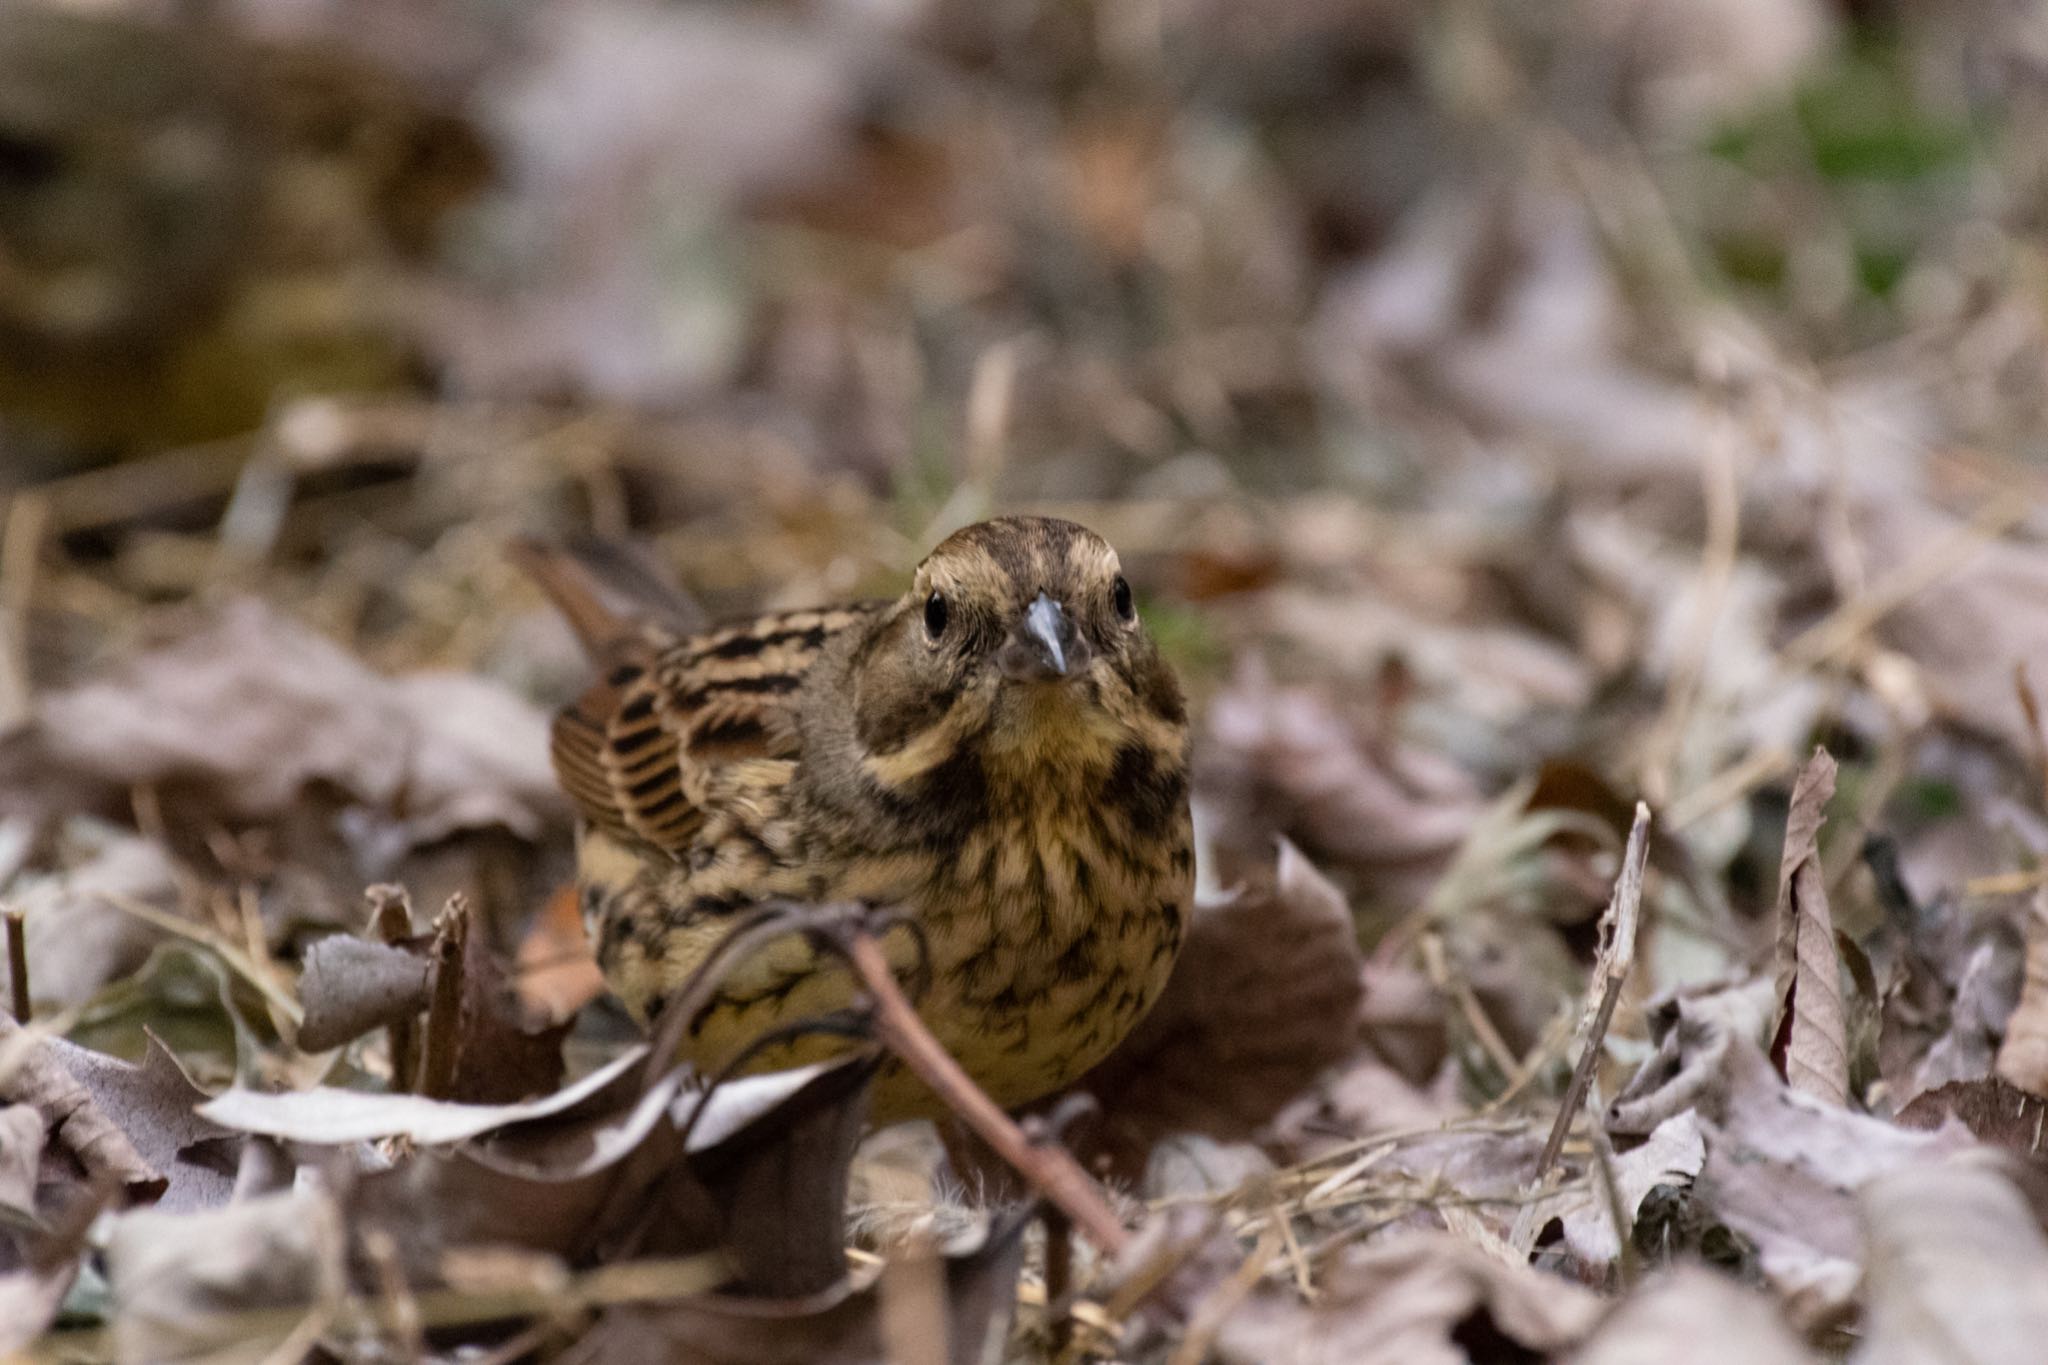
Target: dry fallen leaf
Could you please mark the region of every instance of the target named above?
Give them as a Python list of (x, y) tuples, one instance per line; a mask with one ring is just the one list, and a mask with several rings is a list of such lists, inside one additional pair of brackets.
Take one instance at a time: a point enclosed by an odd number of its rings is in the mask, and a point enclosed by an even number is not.
[[(1980, 926), (1983, 932), (1970, 950), (1947, 998), (1946, 1025), (1915, 1061), (1906, 1084), (1895, 1093), (1909, 1097), (1957, 1081), (1981, 1079), (1993, 1069), (2020, 995), (2022, 970), (2019, 953), (2011, 950), (1998, 931), (2006, 926), (1993, 923)], [(1880, 1037), (1880, 1048), (1888, 1036), (1897, 1045), (1907, 1032), (1902, 1018), (1897, 1029), (1886, 1019), (1887, 1034)], [(1904, 1007), (1892, 1011), (1894, 1018), (1905, 1013)]]
[(50, 1042), (0, 1014), (0, 1100), (31, 1105), (42, 1115), (54, 1140), (75, 1156), (89, 1180), (127, 1187), (131, 1193), (153, 1197), (165, 1191), (164, 1177), (144, 1158), (124, 1132), (98, 1108), (87, 1088), (66, 1069), (58, 1052)]
[(1590, 1341), (1566, 1357), (1567, 1365), (1805, 1365), (1814, 1360), (1766, 1297), (1699, 1266), (1685, 1266), (1648, 1282), (1629, 1294), (1601, 1325)]
[(195, 1110), (208, 1099), (162, 1042), (151, 1034), (142, 1063), (134, 1064), (57, 1039), (47, 1045), (68, 1072), (80, 1082), (93, 1099), (95, 1106), (125, 1134), (147, 1163), (166, 1177), (167, 1187), (154, 1206), (168, 1212), (225, 1204), (231, 1193), (240, 1143), (239, 1135), (200, 1116)]
[[(454, 1100), (485, 1103), (512, 1101), (549, 1092), (560, 1083), (564, 1067), (562, 1046), (573, 1021), (532, 1019), (483, 929), (473, 925), (462, 937), (461, 987), (454, 1074), (446, 1095)], [(423, 1047), (430, 1062), (434, 1050), (431, 1035), (423, 1035)]]
[(1980, 1141), (2004, 1148), (2027, 1159), (2040, 1160), (2048, 1150), (2048, 1100), (2018, 1088), (1998, 1076), (1988, 1076), (1952, 1082), (1917, 1095), (1895, 1117), (1901, 1127), (1929, 1131), (1938, 1130), (1950, 1117), (1962, 1124)]
[(9, 1226), (33, 1228), (37, 1225), (36, 1204), (37, 1175), (47, 1133), (45, 1121), (35, 1108), (24, 1104), (0, 1105), (0, 1230)]
[(311, 1053), (336, 1048), (372, 1030), (419, 1013), (427, 1004), (430, 975), (430, 960), (419, 953), (346, 934), (334, 934), (318, 940), (307, 949), (298, 990), (305, 1012), (297, 1037), (298, 1047)]
[(418, 1096), (322, 1087), (305, 1091), (268, 1093), (236, 1087), (197, 1107), (198, 1115), (225, 1128), (289, 1141), (325, 1145), (342, 1145), (402, 1136), (421, 1147), (457, 1142), (512, 1124), (567, 1113), (627, 1077), (635, 1065), (644, 1063), (646, 1049), (636, 1046), (568, 1088), (529, 1101), (491, 1105), (450, 1102)]
[(1920, 1365), (1924, 1362), (1966, 1361), (1973, 1365), (2029, 1365), (2040, 1360), (2048, 1334), (2048, 1240), (2023, 1194), (1988, 1160), (1958, 1160), (1901, 1169), (1872, 1181), (1861, 1194), (1868, 1241), (1865, 1336), (1853, 1365)]
[(325, 784), (394, 818), (408, 844), (427, 843), (462, 829), (501, 824), (529, 838), (563, 817), (566, 806), (547, 765), (544, 720), (538, 710), (480, 677), (433, 675), (387, 680), (329, 641), (254, 598), (235, 598), (216, 608), (174, 610), (152, 619), (139, 647), (95, 679), (42, 697), (32, 725), (0, 741), (0, 812), (40, 813), (52, 798), (58, 813), (95, 806), (124, 810), (132, 787), (173, 784), (235, 818), (270, 818), (288, 809), (311, 784)]
[(1141, 1173), (1145, 1154), (1158, 1138), (1181, 1130), (1229, 1140), (1250, 1136), (1273, 1118), (1323, 1071), (1348, 1055), (1355, 1043), (1362, 965), (1350, 911), (1341, 893), (1292, 845), (1281, 839), (1271, 887), (1247, 888), (1197, 904), (1179, 962), (1160, 1000), (1118, 1048), (1076, 1086), (1103, 1100), (1105, 1141), (1122, 1169)]
[(113, 1224), (107, 1247), (108, 1277), (115, 1301), (114, 1336), (117, 1359), (139, 1365), (176, 1361), (264, 1361), (295, 1337), (314, 1304), (336, 1301), (343, 1286), (345, 1235), (340, 1214), (329, 1195), (310, 1190), (261, 1196), (217, 1210), (179, 1214), (144, 1209), (124, 1215)]
[(1834, 792), (1836, 764), (1824, 749), (1817, 749), (1795, 783), (1787, 825), (1777, 898), (1778, 992), (1782, 1013), (1773, 1053), (1791, 1087), (1840, 1106), (1848, 1099), (1848, 1053), (1839, 961), (1817, 842), (1826, 806)]
[(164, 908), (176, 904), (179, 889), (170, 859), (158, 844), (87, 819), (67, 822), (67, 843), (77, 849), (77, 859), (63, 871), (27, 879), (18, 903), (24, 913), (32, 994), (38, 1007), (70, 1008), (83, 1004), (111, 982), (134, 973), (163, 935), (159, 929), (117, 907), (113, 899)]
[[(1617, 1155), (1612, 1165), (1612, 1183), (1624, 1227), (1634, 1227), (1646, 1195), (1659, 1186), (1690, 1188), (1704, 1167), (1707, 1155), (1705, 1135), (1697, 1111), (1689, 1110), (1663, 1122), (1644, 1143)], [(1590, 1266), (1606, 1266), (1622, 1255), (1615, 1228), (1615, 1213), (1611, 1211), (1600, 1179), (1596, 1176), (1589, 1187), (1573, 1191), (1559, 1202), (1565, 1243), (1580, 1260)]]
[(1502, 1359), (1542, 1359), (1584, 1341), (1604, 1312), (1601, 1300), (1583, 1288), (1523, 1266), (1512, 1265), (1449, 1233), (1413, 1233), (1347, 1250), (1319, 1280), (1316, 1302), (1302, 1305), (1289, 1290), (1262, 1289), (1225, 1323), (1217, 1342), (1217, 1358), (1233, 1365), (1470, 1365), (1469, 1341), (1496, 1342)]
[(1996, 1056), (1996, 1073), (2016, 1086), (2037, 1096), (2048, 1096), (2048, 890), (2043, 890), (2034, 897), (2027, 923), (2024, 980), (2018, 1005), (2007, 1021), (2005, 1036)]
[(1356, 731), (1325, 697), (1306, 689), (1277, 687), (1259, 670), (1249, 669), (1208, 707), (1206, 741), (1196, 747), (1198, 801), (1214, 813), (1209, 823), (1231, 848), (1251, 860), (1263, 856), (1264, 840), (1276, 832), (1294, 840), (1316, 858), (1423, 886), (1465, 836), (1480, 811), (1477, 795), (1464, 773), (1435, 764), (1419, 776), (1402, 765), (1406, 753), (1370, 752)]
[(1910, 1131), (1797, 1091), (1783, 1082), (1754, 1039), (1764, 992), (1757, 988), (1681, 999), (1653, 1016), (1660, 1047), (1609, 1110), (1609, 1127), (1620, 1134), (1646, 1131), (1641, 1125), (1695, 1112), (1707, 1153), (1693, 1190), (1712, 1219), (1755, 1246), (1760, 1270), (1802, 1326), (1818, 1322), (1846, 1308), (1857, 1288), (1862, 1246), (1855, 1193), (1876, 1176), (1904, 1167), (1933, 1162), (1973, 1144), (1959, 1124), (1934, 1132)]
[(1710, 1116), (1722, 1112), (1735, 1049), (1760, 1047), (1767, 1039), (1774, 997), (1771, 981), (1756, 980), (1737, 986), (1679, 995), (1654, 1005), (1648, 1014), (1654, 1051), (1609, 1106), (1606, 1125), (1615, 1135), (1645, 1138), (1664, 1122), (1695, 1108)]
[[(1008, 1334), (1029, 1219), (1014, 1217), (999, 1221), (938, 1260), (863, 1273), (821, 1293), (800, 1299), (746, 1298), (720, 1295), (610, 1309), (564, 1359), (579, 1365), (632, 1365), (657, 1360), (676, 1365), (898, 1365), (915, 1359), (920, 1365), (983, 1365)], [(925, 1277), (920, 1302), (907, 1305), (910, 1327), (891, 1321), (884, 1299), (901, 1280)], [(906, 1334), (917, 1355), (902, 1354)]]

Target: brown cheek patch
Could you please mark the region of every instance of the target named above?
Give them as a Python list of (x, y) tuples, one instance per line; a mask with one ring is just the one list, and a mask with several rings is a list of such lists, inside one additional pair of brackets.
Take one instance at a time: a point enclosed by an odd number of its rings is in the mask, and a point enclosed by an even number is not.
[(945, 717), (960, 696), (956, 685), (933, 689), (919, 688), (908, 677), (888, 680), (877, 679), (863, 686), (856, 717), (856, 732), (863, 746), (876, 757), (896, 753)]

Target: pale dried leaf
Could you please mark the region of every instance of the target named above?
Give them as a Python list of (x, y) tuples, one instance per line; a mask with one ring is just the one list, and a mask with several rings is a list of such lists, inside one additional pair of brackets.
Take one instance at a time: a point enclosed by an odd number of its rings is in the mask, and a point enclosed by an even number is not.
[[(2013, 695), (2015, 667), (2025, 664), (2038, 668), (2048, 649), (2048, 554), (2038, 539), (1984, 537), (1952, 571), (1941, 575), (1878, 622), (1874, 630), (1879, 639), (1908, 658), (1938, 713), (2001, 739), (2015, 752), (2025, 754), (2037, 741)], [(1908, 562), (1957, 535), (1964, 520), (1923, 498), (1903, 496), (1897, 487), (1874, 490), (1859, 503), (1856, 530), (1871, 563)]]
[(1795, 783), (1787, 825), (1776, 910), (1778, 930), (1778, 989), (1783, 1012), (1779, 1035), (1783, 1047), (1773, 1047), (1794, 1090), (1840, 1105), (1848, 1099), (1848, 1060), (1840, 965), (1817, 844), (1826, 805), (1834, 793), (1836, 764), (1824, 749), (1817, 749)]
[(298, 1046), (315, 1053), (338, 1047), (369, 1031), (421, 1012), (427, 1003), (430, 961), (420, 953), (339, 933), (316, 941), (307, 951), (298, 990), (305, 1012), (298, 1034)]
[(1876, 1179), (1862, 1192), (1868, 1251), (1864, 1344), (1853, 1358), (1854, 1365), (1920, 1365), (1924, 1362), (1967, 1362), (1971, 1365), (2029, 1365), (2040, 1360), (2048, 1332), (2048, 1242), (2025, 1197), (1990, 1161), (1973, 1160), (1916, 1166)]
[(78, 1263), (74, 1256), (56, 1265), (37, 1269), (26, 1268), (0, 1271), (0, 1352), (13, 1359), (41, 1334), (56, 1316), (76, 1276)]
[(1303, 1305), (1290, 1292), (1265, 1288), (1226, 1322), (1218, 1341), (1217, 1359), (1236, 1365), (1469, 1365), (1471, 1357), (1456, 1334), (1472, 1330), (1537, 1359), (1583, 1342), (1605, 1311), (1599, 1299), (1579, 1286), (1525, 1267), (1512, 1265), (1451, 1234), (1416, 1233), (1349, 1250), (1320, 1281), (1316, 1302)]
[[(1644, 1143), (1618, 1155), (1611, 1170), (1623, 1226), (1632, 1227), (1645, 1197), (1658, 1185), (1688, 1186), (1698, 1177), (1706, 1162), (1706, 1140), (1698, 1112), (1689, 1110), (1663, 1122)], [(1573, 1191), (1560, 1201), (1564, 1241), (1581, 1261), (1591, 1265), (1609, 1264), (1620, 1257), (1613, 1216), (1597, 1175), (1589, 1188)]]
[(1707, 1152), (1694, 1190), (1712, 1218), (1756, 1247), (1760, 1269), (1803, 1327), (1846, 1308), (1857, 1287), (1862, 1244), (1854, 1196), (1866, 1182), (1889, 1171), (1940, 1160), (1973, 1144), (1960, 1123), (1932, 1132), (1913, 1132), (1789, 1088), (1754, 1040), (1771, 983), (1764, 980), (1756, 988), (1683, 998), (1653, 1012), (1660, 1047), (1609, 1110), (1609, 1127), (1624, 1133), (1696, 1110)]
[(1433, 766), (1424, 774), (1409, 773), (1399, 761), (1408, 755), (1370, 752), (1355, 729), (1325, 697), (1306, 689), (1274, 686), (1259, 669), (1247, 669), (1208, 709), (1206, 742), (1197, 747), (1197, 798), (1212, 812), (1217, 836), (1257, 857), (1269, 835), (1281, 832), (1319, 858), (1385, 873), (1427, 875), (1456, 848), (1478, 815), (1480, 802), (1465, 773)]
[(191, 1080), (172, 1053), (152, 1034), (139, 1066), (59, 1039), (48, 1044), (65, 1069), (89, 1091), (97, 1108), (129, 1138), (147, 1163), (164, 1174), (169, 1184), (155, 1207), (169, 1212), (224, 1204), (231, 1194), (240, 1138), (237, 1134), (198, 1115), (197, 1108), (209, 1095)]
[(1760, 1269), (1802, 1326), (1844, 1309), (1857, 1287), (1863, 1242), (1855, 1205), (1856, 1193), (1870, 1181), (1894, 1170), (1938, 1162), (1973, 1144), (1959, 1124), (1930, 1134), (1908, 1131), (1788, 1088), (1757, 1049), (1744, 1042), (1730, 1051), (1725, 1103), (1706, 1129), (1708, 1159), (1697, 1186), (1718, 1218), (1757, 1247)]
[(34, 1107), (23, 1104), (0, 1106), (0, 1226), (31, 1227), (37, 1225), (36, 1208), (37, 1173), (47, 1133), (45, 1121)]
[[(350, 1207), (354, 1217), (390, 1230), (412, 1276), (422, 1283), (438, 1278), (444, 1257), (452, 1249), (470, 1247), (520, 1248), (580, 1264), (644, 1210), (649, 1192), (680, 1165), (681, 1149), (670, 1109), (688, 1074), (679, 1068), (638, 1094), (639, 1076), (628, 1067), (565, 1110), (511, 1120), (483, 1141), (465, 1141), (447, 1149), (423, 1149), (412, 1160), (364, 1175)], [(670, 1220), (669, 1230), (685, 1252), (714, 1245), (716, 1230), (707, 1205)]]
[[(2021, 985), (2021, 963), (2001, 937), (1986, 935), (1968, 953), (1948, 1004), (1946, 1029), (1932, 1040), (1912, 1070), (1910, 1084), (1898, 1094), (1916, 1095), (1950, 1083), (1981, 1078), (1991, 1072), (2017, 1006)], [(2043, 1042), (2043, 1056), (2048, 1059), (2048, 1042)]]
[(96, 792), (99, 804), (124, 807), (130, 788), (177, 782), (235, 818), (265, 818), (286, 810), (310, 784), (323, 783), (396, 819), (407, 843), (431, 842), (461, 828), (497, 823), (533, 836), (567, 810), (546, 762), (545, 721), (537, 709), (481, 678), (432, 676), (387, 680), (331, 642), (254, 598), (235, 598), (216, 608), (171, 610), (154, 619), (140, 647), (94, 680), (41, 698), (34, 724), (0, 745), (0, 811), (39, 811), (50, 792), (72, 809), (87, 801), (69, 794), (81, 787)]
[(225, 1128), (316, 1145), (343, 1145), (403, 1135), (419, 1145), (438, 1145), (472, 1138), (513, 1123), (566, 1113), (617, 1082), (645, 1058), (645, 1048), (637, 1046), (568, 1088), (533, 1100), (514, 1104), (484, 1105), (442, 1101), (409, 1094), (385, 1094), (324, 1087), (306, 1091), (269, 1094), (236, 1087), (198, 1107), (199, 1115)]
[(137, 970), (164, 935), (161, 930), (115, 906), (111, 897), (163, 908), (176, 904), (178, 889), (170, 859), (157, 843), (87, 820), (75, 820), (67, 828), (81, 852), (77, 861), (59, 873), (26, 879), (18, 906), (24, 913), (31, 989), (38, 1007), (69, 1008), (84, 1004), (110, 983)]
[(128, 1187), (137, 1193), (160, 1194), (165, 1187), (163, 1176), (145, 1159), (123, 1131), (99, 1109), (86, 1087), (66, 1070), (56, 1049), (46, 1040), (26, 1030), (5, 1015), (0, 1015), (0, 1099), (33, 1106), (43, 1117), (53, 1137), (76, 1157), (90, 1179)]
[(1623, 1300), (1589, 1342), (1566, 1358), (1566, 1365), (1758, 1365), (1809, 1365), (1814, 1360), (1767, 1298), (1703, 1267), (1685, 1266), (1649, 1282)]
[(1608, 1108), (1607, 1127), (1618, 1136), (1646, 1137), (1665, 1121), (1696, 1108), (1709, 1117), (1723, 1113), (1733, 1050), (1739, 1047), (1759, 1048), (1768, 1040), (1774, 990), (1769, 980), (1755, 980), (1739, 986), (1678, 996), (1655, 1004), (1649, 1016), (1655, 1049)]
[(2018, 1005), (2007, 1022), (2005, 1036), (1996, 1056), (1996, 1073), (2013, 1084), (2037, 1096), (2048, 1096), (2048, 889), (2036, 894), (2027, 923), (2024, 980)]
[(114, 1335), (117, 1358), (123, 1362), (212, 1361), (264, 1361), (298, 1328), (303, 1310), (336, 1297), (343, 1286), (345, 1236), (340, 1215), (329, 1196), (312, 1190), (256, 1198), (217, 1210), (179, 1215), (146, 1209), (121, 1216), (112, 1227), (107, 1246), (108, 1276), (115, 1300)]
[(1293, 846), (1281, 840), (1271, 888), (1243, 890), (1196, 905), (1182, 954), (1161, 1000), (1112, 1054), (1078, 1084), (1104, 1102), (1108, 1143), (1133, 1173), (1143, 1170), (1143, 1155), (1159, 1137), (1182, 1130), (1228, 1140), (1252, 1136), (1327, 1068), (1344, 1059), (1354, 1047), (1362, 965), (1352, 917), (1342, 894)]
[[(680, 1256), (721, 1247), (741, 1281), (753, 1292), (792, 1294), (834, 1283), (844, 1274), (844, 1172), (864, 1117), (865, 1062), (852, 1060), (744, 1078), (705, 1097), (689, 1088), (691, 1072), (679, 1067), (641, 1093), (639, 1072), (625, 1070), (567, 1110), (512, 1121), (475, 1140), (418, 1152), (412, 1159), (362, 1177), (351, 1213), (391, 1231), (415, 1280), (438, 1280), (445, 1255), (458, 1248), (517, 1248), (580, 1265), (627, 1244), (643, 1255)], [(683, 1129), (701, 1104), (705, 1110), (683, 1145)]]

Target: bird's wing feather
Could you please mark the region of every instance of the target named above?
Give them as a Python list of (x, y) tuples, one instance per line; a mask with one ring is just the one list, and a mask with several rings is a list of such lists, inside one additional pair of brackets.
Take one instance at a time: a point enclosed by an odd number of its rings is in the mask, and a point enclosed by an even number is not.
[(714, 773), (729, 764), (759, 758), (792, 759), (798, 757), (797, 694), (810, 667), (833, 636), (872, 613), (874, 603), (763, 616), (679, 641), (651, 635), (616, 642), (609, 648), (602, 677), (557, 716), (553, 729), (553, 759), (562, 784), (593, 824), (674, 855), (682, 854), (704, 823)]

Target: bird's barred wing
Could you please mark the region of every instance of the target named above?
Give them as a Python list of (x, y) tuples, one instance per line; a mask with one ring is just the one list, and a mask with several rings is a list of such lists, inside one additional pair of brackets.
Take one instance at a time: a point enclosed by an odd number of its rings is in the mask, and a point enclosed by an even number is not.
[(831, 637), (866, 617), (877, 604), (791, 612), (757, 618), (677, 642), (652, 635), (613, 643), (598, 681), (556, 717), (552, 735), (553, 762), (563, 785), (591, 823), (677, 856), (690, 845), (715, 801), (713, 775), (725, 765), (754, 758), (797, 758), (796, 701), (804, 677)]

